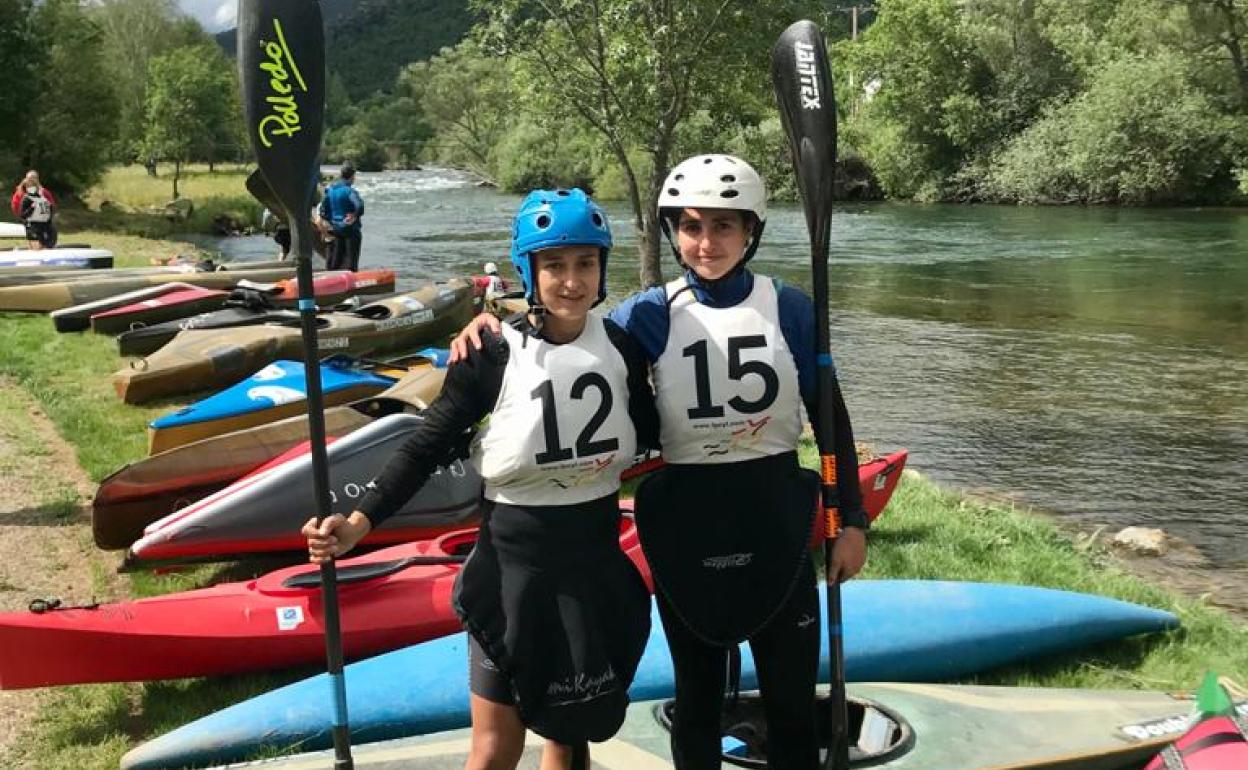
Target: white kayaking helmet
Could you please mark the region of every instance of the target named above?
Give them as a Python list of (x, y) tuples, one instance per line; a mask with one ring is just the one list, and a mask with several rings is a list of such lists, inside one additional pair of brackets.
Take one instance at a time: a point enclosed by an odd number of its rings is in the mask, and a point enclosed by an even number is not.
[(658, 201), (658, 212), (661, 226), (679, 261), (681, 261), (679, 249), (671, 233), (678, 224), (681, 211), (688, 208), (743, 210), (753, 215), (752, 238), (745, 251), (741, 264), (752, 258), (758, 246), (767, 218), (767, 193), (765, 182), (750, 164), (734, 156), (722, 154), (708, 154), (691, 157), (674, 167), (665, 179)]
[(498, 268), (495, 262), (489, 261), (484, 264), (483, 268), (485, 275), (498, 275)]

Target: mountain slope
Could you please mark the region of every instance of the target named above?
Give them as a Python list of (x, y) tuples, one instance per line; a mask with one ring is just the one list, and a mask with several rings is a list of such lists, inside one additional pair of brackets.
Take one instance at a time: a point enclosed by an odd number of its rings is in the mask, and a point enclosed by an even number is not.
[[(329, 70), (341, 76), (353, 100), (357, 100), (375, 92), (390, 90), (400, 69), (408, 63), (429, 58), (445, 46), (455, 45), (465, 36), (473, 22), (466, 0), (322, 0), (322, 10), (325, 20)], [(216, 34), (216, 40), (231, 57), (236, 56), (236, 30), (232, 29)]]

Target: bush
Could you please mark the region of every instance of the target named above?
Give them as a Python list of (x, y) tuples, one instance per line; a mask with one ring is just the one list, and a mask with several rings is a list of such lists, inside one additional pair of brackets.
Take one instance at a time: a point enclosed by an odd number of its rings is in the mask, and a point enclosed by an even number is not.
[(571, 130), (567, 124), (556, 127), (546, 127), (530, 121), (522, 121), (508, 129), (492, 153), (492, 164), (496, 171), (495, 180), (500, 189), (513, 192), (524, 192), (536, 188), (579, 187), (592, 191), (594, 178), (592, 163), (598, 152), (594, 138), (584, 133)]
[(1232, 198), (1236, 187), (1234, 172), (1244, 131), (1233, 118), (1219, 113), (1209, 96), (1194, 86), (1184, 63), (1176, 54), (1159, 54), (1149, 58), (1129, 57), (1110, 63), (1080, 96), (1049, 113), (1010, 143), (994, 164), (985, 187), (996, 197), (1021, 201), (1072, 201), (1141, 204), (1219, 202)]
[(339, 131), (332, 133), (326, 146), (326, 159), (332, 162), (352, 161), (359, 171), (379, 171), (384, 170), (388, 155), (382, 145), (377, 141), (369, 127), (363, 123), (355, 123)]

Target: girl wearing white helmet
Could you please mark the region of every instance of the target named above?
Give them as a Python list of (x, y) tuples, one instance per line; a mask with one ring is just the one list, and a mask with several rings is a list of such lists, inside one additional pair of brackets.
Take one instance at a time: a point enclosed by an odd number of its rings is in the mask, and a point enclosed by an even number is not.
[[(815, 317), (811, 299), (801, 291), (750, 271), (748, 265), (759, 245), (767, 218), (765, 183), (748, 163), (729, 155), (702, 155), (685, 160), (670, 171), (658, 200), (661, 224), (684, 272), (666, 286), (645, 290), (624, 301), (609, 315), (637, 342), (651, 364), (660, 417), (662, 453), (667, 465), (638, 488), (636, 511), (642, 543), (655, 577), (658, 602), (675, 668), (677, 705), (672, 727), (672, 755), (679, 770), (720, 768), (720, 716), (730, 653), (740, 641), (750, 641), (768, 721), (768, 765), (777, 770), (816, 770), (818, 758), (814, 703), (820, 638), (820, 610), (808, 548), (814, 527), (818, 478), (798, 466), (796, 452), (804, 405), (807, 415), (817, 415)], [(839, 390), (834, 395), (839, 505), (846, 529), (834, 548), (833, 568), (839, 580), (853, 577), (865, 562), (866, 517), (858, 484), (852, 429)]]
[(521, 758), (526, 727), (548, 738), (541, 768), (589, 767), (585, 742), (609, 739), (623, 722), (630, 684), (649, 633), (650, 602), (643, 578), (619, 547), (619, 476), (641, 446), (656, 446), (657, 422), (645, 359), (617, 324), (591, 309), (605, 298), (605, 266), (612, 240), (605, 212), (580, 190), (536, 190), (524, 199), (514, 221), (511, 256), (531, 309), (485, 339), (484, 347), (450, 367), (441, 395), (423, 413), (422, 425), (388, 463), (354, 513), (304, 525), (313, 562), (342, 555), (410, 498), (473, 426), (491, 417), (475, 439), (471, 457), (485, 481), (481, 528), (477, 544), (457, 580), (452, 601), (469, 634), (469, 672), (473, 734), (467, 769), (479, 770), (513, 769)]

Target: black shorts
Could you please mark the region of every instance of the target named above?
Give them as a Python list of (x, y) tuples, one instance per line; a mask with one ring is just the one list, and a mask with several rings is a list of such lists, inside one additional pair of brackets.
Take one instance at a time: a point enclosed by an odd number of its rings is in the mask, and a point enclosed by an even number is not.
[(25, 222), (25, 233), (28, 241), (37, 242), (46, 248), (50, 248), (54, 247), (57, 241), (57, 233), (54, 224), (50, 221), (46, 222)]
[(469, 680), (471, 693), (491, 702), (509, 706), (515, 705), (511, 678), (497, 668), (496, 664), (490, 659), (475, 638), (469, 633)]

